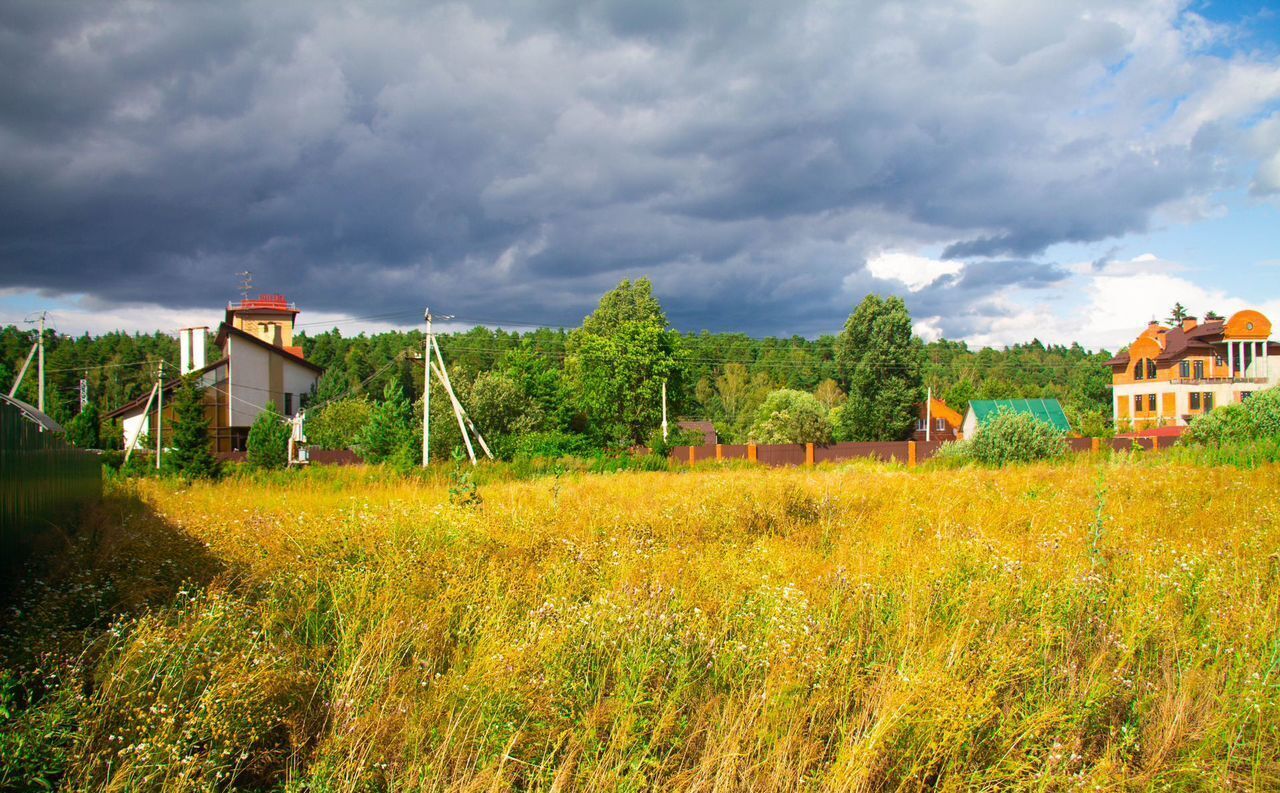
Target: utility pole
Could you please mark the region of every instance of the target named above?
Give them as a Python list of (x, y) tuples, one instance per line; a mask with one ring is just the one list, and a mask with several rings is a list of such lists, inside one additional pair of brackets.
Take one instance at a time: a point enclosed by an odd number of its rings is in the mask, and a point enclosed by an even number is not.
[(433, 325), (433, 321), (429, 306), (424, 310), (424, 318), (427, 325), (424, 348), (424, 408), (422, 438), (422, 467), (426, 468), (429, 464), (429, 430), (430, 408), (431, 372), (431, 356)]
[(44, 337), (46, 312), (42, 311), (39, 318), (38, 355), (38, 408), (41, 413), (45, 413), (45, 346)]
[(668, 439), (667, 397), (667, 382), (665, 378), (662, 382), (662, 433), (664, 442)]
[(932, 395), (931, 385), (927, 390), (926, 407), (926, 442), (931, 442), (932, 415), (931, 412)]
[(79, 394), (80, 412), (83, 412), (87, 406), (88, 402), (88, 383), (87, 379), (83, 378), (79, 380)]
[(163, 365), (164, 361), (160, 360), (158, 364), (157, 395), (156, 436), (156, 459), (155, 466), (158, 471), (161, 467), (162, 437), (163, 388)]

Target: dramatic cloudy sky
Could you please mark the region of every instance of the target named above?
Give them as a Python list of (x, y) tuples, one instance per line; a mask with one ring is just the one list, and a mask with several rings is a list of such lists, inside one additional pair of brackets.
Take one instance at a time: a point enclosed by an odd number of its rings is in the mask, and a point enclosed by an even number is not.
[(1177, 299), (1198, 313), (1255, 304), (1280, 315), (1280, 20), (1265, 2), (955, 0), (889, 2), (766, 0), (490, 2), (6, 2), (0, 12), (0, 323), (47, 307), (60, 330), (162, 328), (213, 321), (247, 269), (261, 291), (284, 292), (302, 306), (302, 322), (339, 322), (344, 332), (415, 323), (424, 304), (469, 321), (576, 325), (602, 292), (624, 277), (649, 276), (677, 328), (770, 333), (833, 333), (866, 291), (905, 295), (922, 334), (1000, 345), (1032, 338), (1115, 347)]

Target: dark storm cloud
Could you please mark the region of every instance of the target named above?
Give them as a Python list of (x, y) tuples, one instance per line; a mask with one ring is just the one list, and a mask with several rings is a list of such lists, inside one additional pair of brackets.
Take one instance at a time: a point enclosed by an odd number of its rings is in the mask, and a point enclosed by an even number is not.
[(1053, 265), (1024, 261), (1057, 242), (1098, 240), (1145, 228), (1155, 209), (1218, 185), (1222, 152), (1205, 142), (1153, 134), (1179, 98), (1196, 87), (1195, 71), (1170, 69), (1156, 88), (1146, 73), (1192, 57), (1179, 49), (1136, 50), (1140, 25), (1175, 25), (1152, 14), (1044, 7), (1022, 14), (929, 4), (547, 2), (519, 6), (481, 1), (473, 5), (394, 3), (69, 4), (8, 2), (0, 11), (0, 269), (3, 285), (89, 295), (104, 304), (151, 300), (174, 307), (205, 306), (233, 294), (236, 272), (250, 268), (262, 289), (287, 292), (305, 308), (361, 315), (434, 305), (461, 316), (574, 323), (621, 277), (651, 276), (674, 322), (682, 328), (814, 333), (835, 330), (863, 290), (902, 288), (872, 278), (863, 267), (869, 251), (944, 245), (948, 258), (981, 259), (912, 300), (944, 316), (977, 290), (1048, 284), (1062, 275)]

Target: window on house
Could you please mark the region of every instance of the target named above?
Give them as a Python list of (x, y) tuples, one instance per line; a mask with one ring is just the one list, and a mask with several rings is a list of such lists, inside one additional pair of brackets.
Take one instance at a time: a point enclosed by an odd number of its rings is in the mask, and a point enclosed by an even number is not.
[(1155, 411), (1157, 398), (1155, 394), (1148, 394), (1147, 398), (1148, 411)]
[(293, 416), (293, 393), (285, 392), (283, 396), (284, 400), (284, 415), (289, 416)]
[(1148, 359), (1146, 362), (1147, 370), (1147, 379), (1157, 379), (1157, 366), (1153, 360)]
[(1241, 393), (1241, 402), (1248, 400), (1252, 396), (1253, 392), (1246, 391)]
[(1191, 369), (1190, 362), (1184, 360), (1179, 363), (1179, 376), (1185, 379), (1191, 377)]
[(1134, 410), (1135, 414), (1143, 412), (1143, 399), (1142, 395), (1134, 395), (1133, 400)]
[(1194, 362), (1194, 377), (1197, 379), (1204, 379), (1204, 360), (1198, 360)]
[(916, 430), (922, 432), (927, 429), (926, 419), (918, 418), (916, 425)]
[(1201, 407), (1201, 394), (1198, 392), (1192, 392), (1190, 395), (1190, 408), (1193, 410), (1199, 410)]
[(1144, 379), (1145, 366), (1144, 361), (1140, 360), (1136, 363), (1134, 370), (1134, 380), (1140, 380)]
[(1208, 411), (1213, 409), (1213, 395), (1210, 391), (1203, 394), (1203, 406), (1204, 410)]
[(940, 432), (947, 430), (947, 425), (945, 419), (936, 419), (935, 422), (935, 429)]
[(1225, 359), (1220, 355), (1215, 354), (1214, 358), (1214, 362), (1215, 366), (1220, 367), (1225, 366)]

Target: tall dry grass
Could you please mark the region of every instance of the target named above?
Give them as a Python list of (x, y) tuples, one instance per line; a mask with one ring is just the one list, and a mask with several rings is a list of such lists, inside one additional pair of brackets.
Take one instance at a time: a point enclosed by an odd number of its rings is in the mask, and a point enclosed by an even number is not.
[[(76, 789), (499, 790), (792, 790), (1168, 788), (1280, 788), (1280, 570), (1280, 502), (1275, 471), (1075, 461), (1069, 464), (996, 470), (916, 471), (878, 467), (726, 470), (563, 477), (483, 486), (478, 508), (451, 505), (446, 489), (353, 472), (296, 477), (286, 486), (238, 481), (182, 489), (142, 482), (133, 538), (112, 550), (122, 589), (177, 551), (216, 560), (216, 576), (114, 625), (95, 644), (91, 690), (80, 707), (65, 783)], [(145, 541), (148, 524), (198, 541), (156, 556)]]

